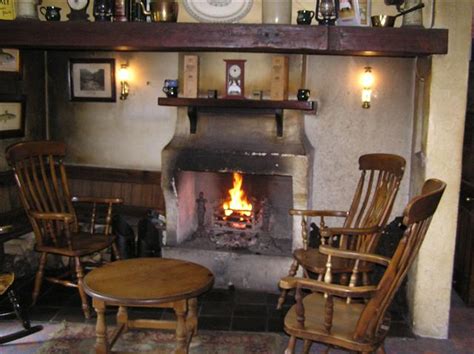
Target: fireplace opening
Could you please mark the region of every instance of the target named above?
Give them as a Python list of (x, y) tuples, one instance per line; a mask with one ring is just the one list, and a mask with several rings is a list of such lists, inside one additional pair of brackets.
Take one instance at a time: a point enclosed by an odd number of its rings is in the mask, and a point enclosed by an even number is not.
[(291, 235), (292, 220), (287, 211), (293, 206), (292, 178), (288, 176), (244, 174), (236, 172), (228, 172), (222, 173), (212, 172), (180, 171), (177, 180), (179, 217), (178, 226), (180, 233), (185, 235), (182, 242), (177, 246), (187, 248), (236, 252), (252, 254), (273, 255), (291, 255), (292, 243)]

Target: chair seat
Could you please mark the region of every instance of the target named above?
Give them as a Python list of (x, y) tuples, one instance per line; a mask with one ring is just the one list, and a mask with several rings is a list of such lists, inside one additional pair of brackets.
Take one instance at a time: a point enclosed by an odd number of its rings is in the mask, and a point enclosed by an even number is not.
[(13, 283), (15, 278), (13, 273), (7, 273), (5, 274), (1, 274), (0, 277), (0, 295), (3, 295), (10, 287)]
[[(325, 314), (325, 304), (326, 300), (323, 294), (318, 293), (314, 293), (305, 297), (303, 301), (305, 312), (305, 320), (303, 329), (297, 320), (296, 309), (296, 305), (292, 306), (285, 317), (284, 324), (285, 331), (289, 334), (299, 337), (308, 338), (312, 340), (334, 345), (340, 345), (344, 342), (344, 347), (357, 351), (374, 351), (379, 346), (372, 344), (370, 345), (361, 341), (357, 341), (353, 339), (353, 334), (359, 320), (361, 313), (367, 304), (363, 303), (353, 303), (347, 304), (344, 297), (344, 299), (333, 297), (334, 301), (334, 313), (332, 327), (330, 333), (327, 333), (324, 326)], [(384, 338), (384, 333), (380, 333), (380, 339)]]
[(93, 235), (83, 232), (79, 232), (79, 233), (71, 235), (72, 245), (72, 251), (66, 244), (57, 246), (49, 245), (36, 246), (36, 250), (39, 252), (47, 252), (65, 256), (76, 257), (76, 256), (81, 257), (97, 252), (110, 247), (115, 240), (115, 236)]

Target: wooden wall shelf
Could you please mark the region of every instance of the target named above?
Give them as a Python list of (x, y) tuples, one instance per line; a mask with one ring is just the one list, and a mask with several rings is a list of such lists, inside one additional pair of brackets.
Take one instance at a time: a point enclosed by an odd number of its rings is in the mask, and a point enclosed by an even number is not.
[(310, 111), (316, 113), (317, 103), (313, 101), (307, 101), (285, 100), (281, 101), (269, 100), (233, 99), (218, 99), (196, 98), (158, 98), (158, 104), (164, 106), (169, 106), (188, 107), (188, 117), (190, 121), (190, 133), (195, 135), (197, 127), (198, 110), (210, 111), (235, 110), (241, 111), (256, 110), (263, 112), (271, 112), (275, 114), (277, 129), (277, 137), (283, 137), (283, 109)]
[(28, 20), (19, 21), (0, 21), (0, 47), (24, 48), (52, 50), (105, 50), (128, 51), (166, 51), (170, 52), (197, 51), (245, 52), (348, 55), (413, 57), (447, 53), (448, 45), (448, 29), (391, 28), (279, 25), (245, 24), (170, 23), (110, 22), (52, 22)]

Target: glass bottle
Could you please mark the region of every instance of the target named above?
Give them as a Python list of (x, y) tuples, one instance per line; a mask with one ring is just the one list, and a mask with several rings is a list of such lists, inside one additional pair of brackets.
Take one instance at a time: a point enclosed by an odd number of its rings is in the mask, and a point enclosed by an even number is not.
[(95, 19), (95, 21), (104, 21), (108, 22), (112, 21), (113, 13), (113, 0), (94, 0), (93, 14)]

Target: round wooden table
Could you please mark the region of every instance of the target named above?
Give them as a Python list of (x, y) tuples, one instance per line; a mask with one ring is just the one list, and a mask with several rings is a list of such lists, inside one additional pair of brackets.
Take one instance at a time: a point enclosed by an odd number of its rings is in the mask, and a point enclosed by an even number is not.
[[(193, 334), (197, 333), (197, 296), (210, 289), (214, 280), (213, 274), (206, 268), (194, 263), (174, 259), (154, 258), (139, 258), (113, 262), (91, 271), (84, 279), (84, 290), (93, 298), (93, 306), (97, 314), (95, 353), (110, 353), (113, 345), (121, 333), (131, 328), (175, 329), (177, 344), (175, 353), (188, 353), (189, 345)], [(129, 307), (164, 307), (173, 308), (176, 314), (177, 321), (166, 321), (146, 319), (128, 320), (127, 309)], [(109, 341), (107, 331), (104, 313), (107, 305), (119, 306), (117, 317), (118, 328)]]

